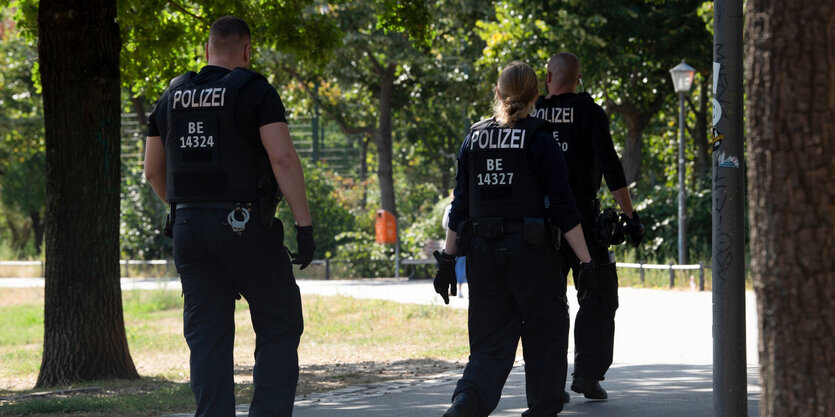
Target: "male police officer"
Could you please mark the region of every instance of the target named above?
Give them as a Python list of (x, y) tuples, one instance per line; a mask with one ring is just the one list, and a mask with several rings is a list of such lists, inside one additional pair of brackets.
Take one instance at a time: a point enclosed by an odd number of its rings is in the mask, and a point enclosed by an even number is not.
[(236, 299), (242, 294), (248, 301), (256, 337), (253, 397), (249, 416), (291, 416), (299, 370), (297, 350), (303, 327), (300, 293), (295, 282), (288, 253), (283, 244), (283, 226), (273, 215), (282, 191), (297, 221), (297, 251), (292, 262), (305, 267), (311, 262), (315, 248), (301, 165), (291, 140), (281, 99), (263, 76), (247, 69), (251, 59), (250, 31), (245, 21), (226, 15), (213, 23), (206, 48), (208, 64), (198, 73), (190, 72), (174, 79), (150, 117), (145, 159), (145, 175), (157, 194), (172, 205), (174, 256), (184, 292), (184, 333), (191, 352), (191, 383), (197, 406), (196, 416), (235, 416), (233, 368), (234, 312)]
[[(582, 217), (582, 223), (591, 256), (596, 265), (596, 286), (582, 302), (575, 320), (575, 358), (572, 390), (592, 399), (607, 399), (607, 394), (599, 384), (613, 360), (614, 318), (618, 305), (616, 268), (608, 253), (608, 243), (595, 238), (600, 205), (596, 197), (603, 176), (616, 201), (625, 214), (626, 231), (636, 246), (641, 240), (643, 227), (632, 205), (623, 169), (612, 142), (607, 115), (587, 93), (575, 94), (575, 88), (580, 82), (579, 60), (574, 54), (560, 53), (553, 56), (548, 63), (546, 80), (548, 95), (537, 100), (535, 116), (552, 122), (555, 130), (554, 136), (565, 157), (568, 166), (570, 186)], [(566, 245), (562, 245), (561, 254), (567, 267), (562, 272), (567, 275), (569, 268), (573, 269), (576, 280), (580, 264), (576, 256)]]
[[(565, 234), (568, 242), (585, 264), (580, 282), (594, 282), (594, 268), (584, 240), (580, 219), (568, 185), (565, 164), (547, 122), (528, 116), (538, 93), (536, 73), (526, 64), (514, 61), (500, 73), (495, 92), (494, 117), (473, 125), (460, 150), (454, 195), (443, 253), (434, 252), (440, 266), (433, 286), (448, 304), (448, 293), (455, 294), (454, 254), (466, 255), (466, 271), (470, 289), (468, 324), (470, 351), (469, 361), (453, 395), (453, 403), (443, 417), (481, 417), (489, 415), (498, 404), (503, 386), (512, 367), (520, 336), (524, 352), (528, 408), (523, 415), (552, 417), (562, 410), (567, 365), (568, 313), (565, 293), (566, 281), (563, 275), (555, 276), (552, 271), (560, 269), (559, 255), (554, 247), (549, 223), (553, 221)], [(552, 202), (547, 210), (543, 204), (546, 194)]]

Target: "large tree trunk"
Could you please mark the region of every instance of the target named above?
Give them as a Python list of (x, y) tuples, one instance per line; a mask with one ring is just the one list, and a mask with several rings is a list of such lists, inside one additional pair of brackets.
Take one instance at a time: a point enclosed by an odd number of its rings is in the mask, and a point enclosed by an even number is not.
[(375, 137), (378, 156), (378, 166), (377, 175), (380, 188), (381, 208), (397, 215), (393, 183), (392, 148), (392, 103), (394, 90), (395, 70), (395, 64), (389, 64), (381, 75), (381, 82), (379, 102), (379, 125), (375, 132)]
[(832, 184), (835, 173), (835, 3), (809, 0), (786, 1), (768, 0), (748, 0), (745, 33), (747, 117), (749, 170), (748, 175), (752, 268), (757, 296), (760, 332), (759, 353), (763, 393), (760, 407), (762, 416), (812, 416), (827, 417), (835, 415), (835, 270), (835, 188)]
[(627, 108), (620, 110), (626, 124), (627, 130), (623, 151), (622, 162), (627, 183), (629, 185), (640, 180), (642, 161), (643, 131), (649, 119), (634, 109)]
[(115, 0), (41, 0), (38, 14), (40, 71), (43, 88), (47, 176), (45, 296), (44, 318), (45, 322), (43, 357), (37, 387), (108, 378), (138, 378), (129, 353), (124, 326), (119, 279), (120, 111), (119, 51), (120, 43)]

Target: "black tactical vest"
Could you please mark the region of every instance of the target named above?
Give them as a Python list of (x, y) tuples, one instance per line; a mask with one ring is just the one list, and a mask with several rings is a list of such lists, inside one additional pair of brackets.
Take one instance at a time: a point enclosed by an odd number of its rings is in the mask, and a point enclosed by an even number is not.
[(258, 177), (257, 168), (266, 156), (262, 146), (246, 139), (238, 132), (235, 121), (235, 110), (239, 93), (243, 86), (261, 74), (238, 67), (220, 80), (197, 85), (192, 81), (196, 73), (189, 72), (172, 80), (167, 95), (168, 99), (165, 124), (167, 128), (163, 134), (167, 163), (167, 188), (166, 201), (171, 202), (255, 202)]
[(586, 92), (579, 94), (567, 94), (551, 97), (547, 99), (543, 97), (538, 98), (535, 104), (534, 116), (551, 122), (554, 133), (554, 137), (563, 153), (569, 173), (569, 183), (573, 193), (585, 200), (594, 199), (600, 184), (601, 173), (594, 155), (591, 138), (583, 134), (589, 130), (582, 119), (584, 106), (594, 102)]
[(494, 217), (514, 218), (523, 217), (545, 217), (544, 198), (544, 184), (536, 175), (529, 162), (528, 149), (537, 132), (547, 125), (545, 121), (531, 117), (516, 121), (513, 127), (503, 126), (493, 119), (484, 120), (472, 126), (467, 150), (467, 165), (469, 169), (469, 218)]

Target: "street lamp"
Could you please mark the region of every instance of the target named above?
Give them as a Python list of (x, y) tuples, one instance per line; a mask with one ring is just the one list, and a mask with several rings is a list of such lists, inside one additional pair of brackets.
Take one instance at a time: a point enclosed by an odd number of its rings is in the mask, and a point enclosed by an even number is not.
[(679, 95), (680, 110), (679, 119), (679, 145), (678, 160), (679, 166), (678, 171), (679, 185), (678, 208), (678, 215), (679, 221), (678, 236), (679, 264), (685, 264), (687, 260), (686, 252), (685, 205), (685, 149), (684, 145), (685, 139), (685, 114), (684, 109), (685, 97), (689, 93), (696, 69), (686, 64), (683, 59), (681, 63), (670, 70), (671, 75), (675, 92)]

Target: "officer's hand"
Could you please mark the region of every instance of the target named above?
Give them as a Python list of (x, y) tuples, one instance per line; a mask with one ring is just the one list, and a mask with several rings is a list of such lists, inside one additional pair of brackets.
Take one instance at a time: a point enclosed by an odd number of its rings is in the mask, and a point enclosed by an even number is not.
[(625, 232), (630, 238), (634, 246), (637, 247), (642, 241), (645, 228), (640, 219), (638, 215), (637, 211), (633, 211), (633, 214), (631, 218), (625, 215), (624, 214), (625, 228)]
[(316, 248), (313, 236), (313, 230), (312, 225), (308, 226), (300, 226), (296, 225), (297, 235), (297, 252), (291, 254), (292, 258), (292, 263), (300, 265), (300, 269), (304, 269), (310, 264), (313, 259), (314, 253)]
[(597, 284), (595, 274), (595, 266), (593, 260), (588, 263), (581, 263), (579, 267), (579, 272), (577, 279), (578, 302), (582, 307), (593, 303), (592, 301), (596, 295)]
[(455, 270), (455, 256), (440, 252), (436, 250), (432, 253), (438, 264), (438, 270), (435, 276), (433, 283), (436, 293), (440, 294), (444, 300), (445, 304), (449, 304), (449, 294), (455, 296), (457, 293)]

